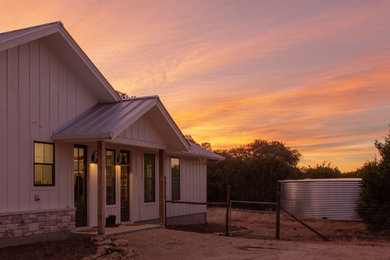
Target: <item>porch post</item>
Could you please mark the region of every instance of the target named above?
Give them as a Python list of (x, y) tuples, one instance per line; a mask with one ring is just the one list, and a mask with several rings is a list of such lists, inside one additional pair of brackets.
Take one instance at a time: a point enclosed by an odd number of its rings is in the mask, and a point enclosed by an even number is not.
[(165, 213), (166, 215), (165, 208), (166, 193), (165, 188), (165, 177), (164, 179), (165, 173), (165, 169), (164, 165), (165, 159), (165, 151), (163, 150), (159, 150), (159, 220), (160, 224), (165, 225)]
[(104, 235), (105, 233), (105, 217), (106, 195), (106, 165), (105, 146), (105, 142), (103, 141), (98, 141), (97, 143), (98, 171), (98, 185), (97, 189), (98, 197), (98, 205), (97, 209), (98, 223), (98, 234), (100, 235)]

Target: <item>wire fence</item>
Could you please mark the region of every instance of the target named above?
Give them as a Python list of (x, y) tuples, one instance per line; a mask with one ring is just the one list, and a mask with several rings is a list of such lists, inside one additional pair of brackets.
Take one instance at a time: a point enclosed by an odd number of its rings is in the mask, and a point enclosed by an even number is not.
[[(375, 209), (371, 209), (366, 212), (361, 212), (360, 216), (372, 220), (372, 225), (378, 227), (376, 231), (369, 230), (366, 225), (361, 219), (355, 220), (330, 219), (325, 217), (321, 218), (306, 217), (301, 215), (299, 211), (295, 211), (285, 207), (281, 202), (280, 197), (280, 193), (278, 192), (276, 202), (245, 201), (243, 200), (230, 200), (230, 188), (228, 188), (227, 198), (225, 202), (200, 202), (178, 201), (165, 201), (169, 204), (203, 205), (207, 206), (207, 220), (206, 225), (186, 226), (177, 227), (173, 224), (170, 228), (206, 233), (217, 233), (221, 235), (261, 238), (273, 238), (286, 240), (317, 241), (348, 241), (363, 240), (374, 241), (378, 239), (390, 240), (390, 208), (386, 205)], [(334, 210), (338, 208), (329, 203), (328, 210)]]

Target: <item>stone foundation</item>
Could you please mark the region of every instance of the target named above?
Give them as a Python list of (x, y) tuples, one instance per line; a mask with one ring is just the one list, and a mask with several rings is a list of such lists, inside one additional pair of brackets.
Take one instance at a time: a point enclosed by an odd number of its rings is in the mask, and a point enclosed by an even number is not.
[(8, 214), (10, 213), (0, 213), (0, 239), (7, 239), (25, 237), (58, 232), (68, 232), (75, 229), (75, 209), (61, 209), (63, 210), (36, 211)]

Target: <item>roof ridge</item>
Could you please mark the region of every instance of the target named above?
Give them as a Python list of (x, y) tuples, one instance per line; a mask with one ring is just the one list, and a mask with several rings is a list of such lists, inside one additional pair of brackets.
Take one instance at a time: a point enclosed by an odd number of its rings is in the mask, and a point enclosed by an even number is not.
[(12, 33), (25, 30), (30, 29), (35, 29), (39, 27), (49, 26), (52, 25), (57, 24), (63, 26), (63, 23), (60, 21), (54, 21), (56, 22), (45, 23), (47, 24), (42, 24), (34, 26), (22, 28), (20, 29), (10, 30), (12, 31), (1, 32), (0, 35), (6, 35), (4, 34)]

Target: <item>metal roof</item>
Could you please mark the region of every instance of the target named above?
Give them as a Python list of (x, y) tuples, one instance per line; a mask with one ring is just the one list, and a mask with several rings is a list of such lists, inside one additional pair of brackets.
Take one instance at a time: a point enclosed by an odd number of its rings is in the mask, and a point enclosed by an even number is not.
[(219, 160), (224, 160), (224, 157), (221, 156), (206, 149), (202, 148), (202, 147), (191, 142), (189, 142), (190, 146), (190, 151), (188, 152), (183, 152), (183, 154), (190, 154), (195, 156), (206, 157), (210, 159)]
[(105, 139), (112, 139), (123, 130), (132, 124), (151, 108), (156, 104), (157, 96), (153, 96), (151, 97), (137, 98), (120, 101), (116, 103), (112, 103), (98, 104), (89, 109), (55, 131), (52, 136), (53, 140), (82, 139), (94, 139), (98, 138)]
[(41, 30), (52, 26), (53, 25), (61, 25), (63, 24), (59, 21), (55, 22), (44, 24), (26, 28), (15, 30), (7, 32), (0, 33), (0, 43), (3, 41), (8, 41), (8, 40), (22, 36), (26, 34), (34, 33)]
[(225, 158), (219, 155), (208, 150), (203, 148), (200, 146), (189, 141), (187, 142), (190, 144), (190, 148), (189, 151), (182, 152), (176, 153), (172, 153), (170, 154), (175, 155), (182, 156), (180, 155), (199, 157), (206, 158), (212, 160), (224, 160)]

